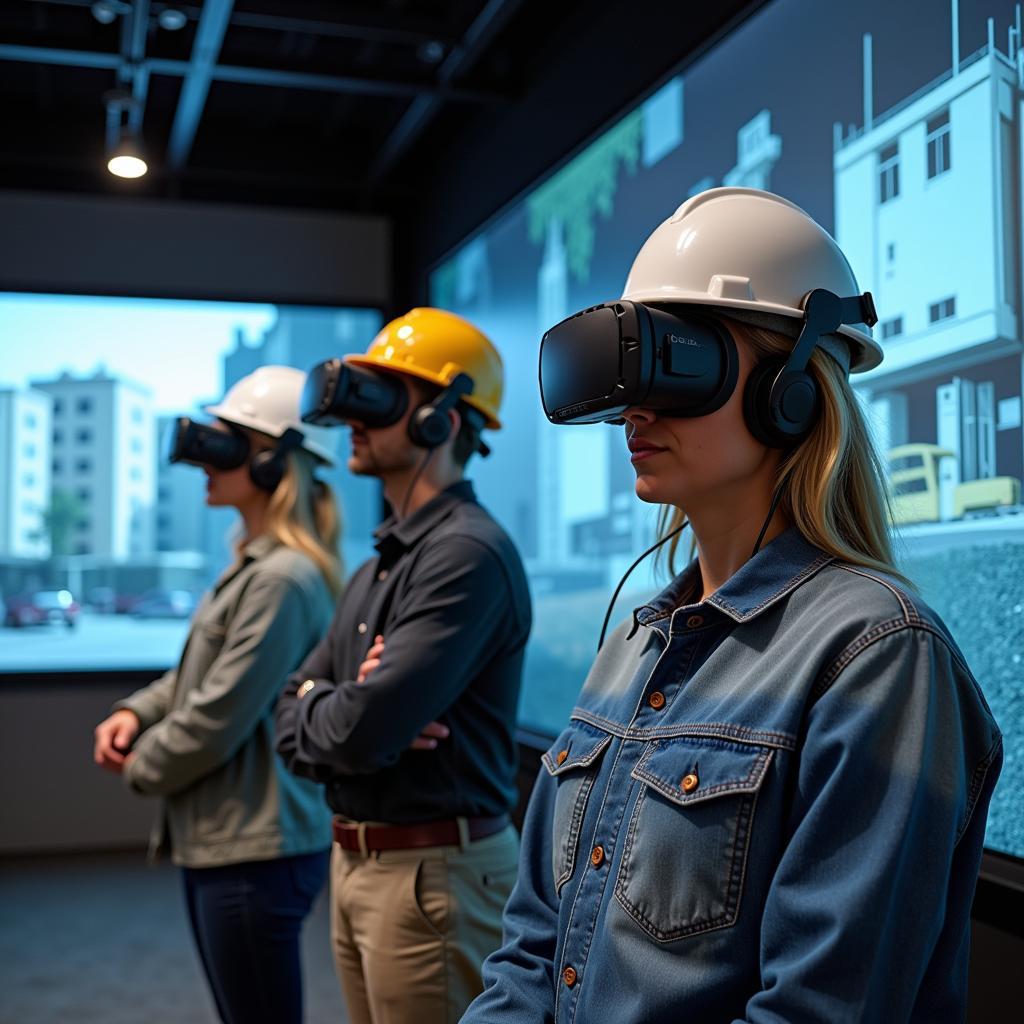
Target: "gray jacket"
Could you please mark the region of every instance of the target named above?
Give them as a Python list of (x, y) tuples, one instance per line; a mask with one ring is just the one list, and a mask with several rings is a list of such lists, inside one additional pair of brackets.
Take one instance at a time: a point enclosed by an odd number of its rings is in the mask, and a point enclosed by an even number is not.
[(288, 675), (298, 667), (329, 625), (333, 601), (321, 574), (309, 557), (262, 536), (245, 547), (242, 561), (230, 567), (198, 606), (178, 667), (114, 706), (131, 710), (140, 718), (141, 730), (123, 778), (133, 791), (164, 798), (149, 851), (154, 858), (169, 845), (173, 862), (187, 867), (205, 867), (326, 850), (330, 843), (330, 815), (319, 786), (290, 774), (274, 751), (273, 708)]

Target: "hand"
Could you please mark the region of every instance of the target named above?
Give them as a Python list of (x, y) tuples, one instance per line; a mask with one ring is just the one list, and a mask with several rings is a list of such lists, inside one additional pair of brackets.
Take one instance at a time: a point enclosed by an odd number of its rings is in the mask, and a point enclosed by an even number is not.
[(425, 726), (420, 734), (410, 745), (409, 750), (430, 750), (436, 748), (440, 739), (446, 739), (450, 733), (449, 728), (440, 722), (434, 721)]
[(357, 676), (357, 683), (363, 683), (372, 671), (378, 667), (384, 650), (384, 640), (383, 636), (379, 635), (375, 639), (374, 644), (367, 653), (365, 659), (360, 666)]
[(102, 767), (112, 772), (119, 774), (123, 771), (127, 753), (140, 729), (140, 722), (134, 711), (122, 709), (115, 712), (97, 726), (94, 732), (94, 761)]

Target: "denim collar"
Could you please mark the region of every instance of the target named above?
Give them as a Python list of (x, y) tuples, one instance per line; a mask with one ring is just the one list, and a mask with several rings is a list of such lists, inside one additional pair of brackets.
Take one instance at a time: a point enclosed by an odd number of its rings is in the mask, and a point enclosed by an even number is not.
[(477, 501), (473, 485), (469, 480), (462, 480), (448, 487), (405, 519), (399, 521), (393, 514), (374, 531), (376, 549), (380, 552), (383, 547), (395, 542), (402, 549), (410, 549), (426, 534), (444, 520), (459, 503)]
[[(712, 595), (701, 605), (715, 607), (737, 623), (751, 621), (820, 570), (835, 558), (808, 542), (795, 527), (790, 527), (749, 560)], [(634, 633), (638, 625), (650, 625), (656, 620), (672, 616), (679, 607), (695, 608), (699, 605), (680, 605), (680, 598), (694, 591), (700, 580), (699, 563), (695, 560), (652, 601), (634, 610)]]

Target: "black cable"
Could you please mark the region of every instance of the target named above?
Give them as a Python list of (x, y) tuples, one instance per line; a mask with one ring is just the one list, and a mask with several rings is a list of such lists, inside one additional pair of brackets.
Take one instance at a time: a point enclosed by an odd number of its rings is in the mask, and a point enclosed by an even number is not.
[(782, 479), (776, 488), (770, 507), (768, 515), (762, 527), (750, 556), (751, 560), (758, 552), (771, 522), (776, 512), (782, 496), (786, 478)]
[(401, 507), (399, 514), (399, 519), (404, 519), (407, 507), (414, 488), (422, 476), (437, 449), (433, 448), (427, 450), (424, 457), (412, 478), (407, 488)]
[(598, 652), (603, 645), (613, 608), (619, 594), (627, 579), (635, 569), (647, 556), (681, 532), (688, 524), (688, 520), (684, 520), (681, 525), (672, 531), (649, 548), (640, 556), (633, 563), (621, 579), (610, 601), (603, 623), (598, 646)]

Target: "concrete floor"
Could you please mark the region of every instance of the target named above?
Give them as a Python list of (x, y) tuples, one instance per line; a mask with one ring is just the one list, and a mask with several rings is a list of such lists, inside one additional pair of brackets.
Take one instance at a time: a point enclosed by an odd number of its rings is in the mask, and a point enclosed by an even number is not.
[[(5, 1024), (141, 1024), (216, 1024), (217, 1020), (190, 937), (178, 871), (169, 866), (147, 867), (142, 852), (115, 854), (1, 859), (0, 864), (0, 1023)], [(326, 892), (321, 895), (303, 933), (307, 1024), (338, 1024), (346, 1020), (330, 954)]]

